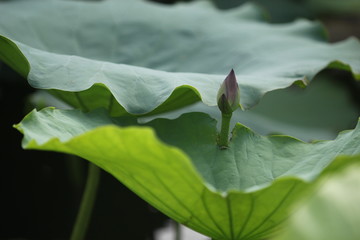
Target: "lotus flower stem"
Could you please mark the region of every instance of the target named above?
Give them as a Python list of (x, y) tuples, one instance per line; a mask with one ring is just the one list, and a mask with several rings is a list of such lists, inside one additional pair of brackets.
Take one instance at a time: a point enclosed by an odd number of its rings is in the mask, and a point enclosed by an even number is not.
[(232, 113), (227, 113), (229, 114), (222, 113), (221, 129), (220, 132), (218, 140), (218, 144), (221, 150), (222, 149), (226, 149), (228, 148), (229, 134), (229, 129), (231, 117), (232, 117)]
[(177, 222), (174, 221), (175, 227), (175, 240), (181, 240), (181, 224)]
[(95, 201), (98, 187), (99, 183), (101, 170), (94, 164), (90, 163), (88, 169), (88, 174), (85, 188), (81, 202), (80, 207), (73, 230), (71, 236), (70, 240), (81, 240), (85, 239), (87, 230), (91, 217), (91, 215)]

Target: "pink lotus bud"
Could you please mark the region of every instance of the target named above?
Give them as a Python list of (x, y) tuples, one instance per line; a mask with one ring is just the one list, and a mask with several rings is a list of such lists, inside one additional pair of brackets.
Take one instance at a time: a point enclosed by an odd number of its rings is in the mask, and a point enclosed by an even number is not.
[(235, 74), (233, 68), (227, 77), (226, 77), (219, 90), (217, 96), (217, 100), (218, 106), (222, 113), (227, 114), (229, 114), (236, 110), (239, 106), (240, 98), (240, 91), (237, 82)]

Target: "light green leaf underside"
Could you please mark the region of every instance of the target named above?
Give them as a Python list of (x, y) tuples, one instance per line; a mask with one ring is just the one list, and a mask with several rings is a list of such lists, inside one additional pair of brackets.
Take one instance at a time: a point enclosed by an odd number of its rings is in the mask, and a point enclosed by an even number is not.
[[(216, 94), (220, 84), (232, 67), (237, 74), (241, 92), (241, 103), (245, 108), (249, 108), (258, 102), (262, 95), (273, 90), (287, 87), (297, 80), (310, 79), (322, 69), (328, 66), (350, 70), (358, 79), (360, 70), (360, 44), (355, 38), (333, 45), (326, 43), (323, 36), (323, 30), (319, 24), (301, 20), (288, 24), (271, 24), (261, 21), (261, 12), (252, 5), (248, 5), (226, 12), (217, 10), (205, 3), (182, 4), (172, 7), (155, 4), (144, 1), (104, 1), (93, 3), (78, 1), (48, 1), (31, 0), (0, 2), (0, 48), (0, 59), (22, 74), (26, 76), (26, 64), (14, 64), (8, 61), (12, 55), (20, 56), (14, 47), (8, 47), (15, 44), (26, 58), (30, 65), (28, 77), (29, 83), (36, 88), (57, 90), (56, 94), (74, 106), (90, 110), (100, 106), (110, 109), (112, 115), (135, 114), (157, 113), (167, 111), (201, 100), (206, 104), (212, 106), (216, 105)], [(67, 92), (83, 92), (74, 97), (74, 93)], [(177, 100), (185, 98), (184, 102)]]
[(275, 239), (278, 240), (317, 240), (360, 239), (360, 231), (359, 227), (360, 217), (360, 194), (359, 190), (360, 182), (360, 155), (351, 157), (347, 157), (346, 161), (353, 161), (357, 164), (352, 164), (340, 172), (338, 168), (330, 177), (327, 174), (317, 186), (315, 194), (311, 198), (306, 201), (302, 201), (295, 214), (287, 224), (285, 232)]
[[(252, 132), (240, 124), (236, 125), (229, 150), (219, 150), (216, 144), (216, 122), (204, 114), (199, 113), (187, 114), (175, 120), (158, 119), (145, 126), (118, 127), (134, 123), (134, 118), (122, 118), (114, 119), (107, 117), (106, 111), (99, 111), (86, 114), (76, 111), (57, 110), (49, 108), (39, 112), (33, 111), (16, 127), (24, 133), (23, 147), (30, 149), (49, 150), (75, 154), (94, 163), (110, 173), (147, 201), (174, 219), (194, 229), (215, 239), (224, 240), (255, 239), (267, 236), (277, 230), (288, 214), (289, 207), (308, 186), (308, 182), (316, 178), (333, 159), (340, 154), (355, 154), (360, 152), (358, 145), (360, 127), (352, 131), (342, 133), (336, 140), (312, 144), (308, 144), (289, 137), (281, 136), (263, 137)], [(166, 145), (157, 138), (166, 140)]]

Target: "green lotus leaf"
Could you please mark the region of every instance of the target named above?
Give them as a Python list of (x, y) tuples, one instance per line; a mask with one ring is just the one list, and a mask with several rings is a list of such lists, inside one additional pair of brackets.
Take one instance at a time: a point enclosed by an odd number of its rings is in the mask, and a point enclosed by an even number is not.
[(102, 1), (94, 3), (82, 1), (52, 1), (30, 0), (0, 2), (0, 59), (28, 79), (29, 83), (35, 88), (48, 89), (74, 107), (90, 110), (100, 107), (107, 108), (113, 116), (132, 114), (152, 114), (169, 111), (200, 100), (211, 106), (216, 106), (216, 93), (231, 68), (235, 70), (240, 88), (241, 104), (248, 109), (258, 102), (262, 95), (273, 90), (290, 86), (295, 82), (303, 85), (322, 69), (327, 67), (344, 69), (352, 72), (356, 78), (360, 79), (360, 43), (354, 38), (335, 44), (326, 43), (324, 31), (319, 23), (301, 20), (288, 24), (270, 24), (262, 20), (262, 12), (250, 4), (228, 11), (218, 11), (210, 3), (202, 2), (165, 6), (144, 1)]
[(27, 149), (49, 150), (75, 154), (92, 162), (111, 174), (148, 202), (175, 220), (199, 232), (218, 240), (261, 239), (278, 231), (282, 223), (288, 217), (293, 202), (297, 200), (311, 184), (314, 179), (339, 155), (351, 155), (359, 153), (360, 124), (356, 129), (341, 133), (334, 141), (324, 141), (310, 144), (285, 136), (260, 136), (239, 123), (235, 126), (229, 148), (221, 151), (216, 143), (217, 136), (215, 120), (202, 113), (194, 113), (186, 114), (175, 120), (157, 119), (143, 126), (129, 126), (134, 123), (134, 118), (109, 118), (105, 110), (86, 113), (75, 110), (56, 110), (52, 108), (47, 108), (38, 112), (35, 110), (25, 117), (21, 123), (15, 127), (24, 133), (23, 147)]
[(360, 209), (359, 205), (360, 199), (360, 194), (359, 190), (360, 182), (360, 155), (349, 157), (340, 157), (349, 161), (357, 162), (348, 166), (344, 169), (335, 168), (331, 175), (327, 174), (319, 180), (322, 180), (317, 184), (315, 193), (311, 198), (298, 204), (296, 214), (288, 220), (286, 231), (276, 238), (276, 240), (319, 240), (360, 239), (360, 231), (358, 225), (360, 221)]

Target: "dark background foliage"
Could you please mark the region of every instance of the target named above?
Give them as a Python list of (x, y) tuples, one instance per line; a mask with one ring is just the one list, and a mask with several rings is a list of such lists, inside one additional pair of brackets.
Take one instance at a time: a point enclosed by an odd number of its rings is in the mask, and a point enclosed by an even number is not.
[[(1, 145), (0, 214), (0, 239), (68, 239), (71, 231), (85, 182), (87, 165), (82, 159), (55, 153), (22, 150), (20, 143), (22, 135), (12, 128), (13, 124), (19, 122), (32, 107), (29, 103), (28, 96), (35, 91), (17, 74), (0, 62), (0, 101), (2, 113), (0, 120)], [(107, 173), (102, 172), (101, 179), (101, 184), (87, 239), (127, 239), (138, 240), (153, 239), (153, 230), (164, 225), (166, 217), (151, 207)], [(359, 16), (360, 9), (346, 8), (338, 10), (314, 5), (315, 1), (303, 0), (256, 0), (255, 2), (268, 11), (272, 22), (282, 22), (291, 21), (298, 17), (304, 17), (322, 20), (329, 30), (330, 40), (335, 41), (343, 39), (351, 35), (360, 37)], [(336, 71), (337, 84), (344, 85), (360, 108), (360, 92), (359, 83), (354, 81), (350, 74)], [(240, 5), (245, 1), (235, 1), (214, 0), (214, 4), (223, 10)], [(159, 3), (173, 4), (177, 0), (158, 0)]]

